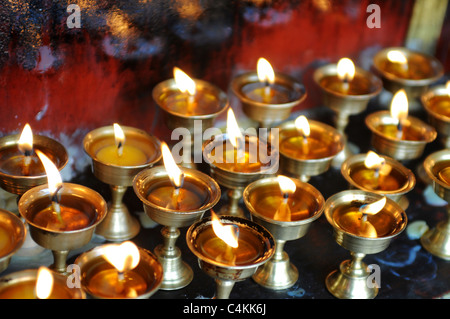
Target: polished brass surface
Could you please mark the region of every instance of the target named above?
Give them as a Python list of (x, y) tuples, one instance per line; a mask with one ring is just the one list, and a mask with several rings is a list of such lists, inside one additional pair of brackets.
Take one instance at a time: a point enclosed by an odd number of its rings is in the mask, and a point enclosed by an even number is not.
[[(67, 299), (86, 299), (86, 295), (82, 289), (75, 286), (70, 288), (67, 284), (68, 278), (60, 273), (52, 272), (52, 276), (54, 281), (54, 286), (57, 286), (57, 289), (53, 288), (54, 293), (49, 296), (49, 299), (62, 299), (61, 293), (67, 296)], [(28, 269), (11, 273), (0, 278), (0, 295), (9, 288), (14, 286), (23, 284), (27, 282), (36, 282), (37, 279), (38, 269)], [(30, 300), (36, 298), (30, 296)], [(23, 299), (23, 297), (19, 297), (21, 298), (16, 299)]]
[(436, 129), (442, 140), (445, 148), (450, 148), (450, 117), (444, 115), (437, 112), (432, 108), (431, 101), (435, 98), (442, 96), (449, 97), (449, 91), (445, 85), (438, 85), (431, 88), (421, 95), (421, 101), (424, 108), (428, 114), (428, 119), (430, 124)]
[(260, 170), (252, 172), (237, 172), (226, 169), (215, 164), (211, 154), (214, 149), (223, 145), (223, 142), (229, 140), (228, 133), (213, 137), (211, 140), (205, 142), (203, 146), (203, 157), (210, 167), (210, 175), (222, 186), (228, 189), (228, 197), (229, 201), (223, 205), (217, 213), (224, 215), (228, 215), (244, 217), (245, 215), (243, 211), (239, 208), (239, 202), (242, 198), (243, 189), (250, 183), (260, 178), (270, 175), (275, 174), (278, 169), (279, 161), (279, 156), (278, 149), (254, 136), (245, 136), (248, 138), (257, 139), (258, 151), (263, 149), (262, 154), (268, 155), (264, 160), (271, 165), (261, 166)]
[[(422, 235), (420, 240), (423, 247), (432, 254), (446, 260), (450, 260), (450, 207), (447, 206), (447, 216), (435, 226)], [(450, 200), (450, 186), (439, 177), (439, 172), (450, 165), (450, 150), (446, 149), (432, 153), (424, 160), (424, 168), (426, 173), (432, 181), (433, 188), (437, 195), (443, 199), (448, 203)]]
[(344, 160), (354, 153), (353, 152), (347, 143), (347, 138), (345, 134), (345, 130), (348, 124), (350, 116), (361, 113), (366, 110), (368, 104), (371, 99), (377, 96), (381, 93), (383, 86), (380, 78), (370, 72), (358, 67), (355, 67), (356, 74), (360, 74), (368, 80), (370, 84), (368, 92), (364, 94), (352, 95), (339, 93), (324, 87), (320, 83), (322, 79), (328, 76), (336, 76), (337, 72), (337, 64), (328, 64), (317, 69), (313, 75), (313, 79), (320, 89), (322, 93), (322, 101), (324, 105), (332, 110), (336, 113), (335, 127), (345, 137), (345, 142), (343, 150), (333, 159), (332, 164), (333, 167), (339, 168)]
[(88, 210), (92, 211), (94, 215), (89, 226), (77, 230), (67, 231), (60, 231), (48, 229), (35, 224), (32, 220), (34, 214), (51, 205), (50, 193), (47, 184), (35, 187), (23, 194), (18, 203), (19, 212), (21, 216), (27, 222), (32, 239), (39, 245), (52, 251), (54, 259), (52, 267), (56, 272), (65, 273), (67, 268), (66, 261), (69, 251), (80, 248), (89, 243), (96, 227), (104, 220), (106, 213), (107, 206), (105, 201), (101, 195), (91, 189), (84, 186), (70, 183), (64, 183), (62, 189), (57, 193), (63, 198), (70, 199), (70, 203), (71, 207), (84, 212)]
[(9, 243), (8, 247), (5, 247), (0, 257), (0, 273), (5, 270), (6, 270), (11, 260), (11, 258), (21, 247), (25, 241), (26, 231), (25, 225), (23, 223), (16, 215), (4, 209), (0, 209), (0, 229), (5, 230), (8, 234)]
[(406, 228), (407, 222), (407, 216), (403, 209), (391, 199), (387, 198), (385, 207), (382, 209), (389, 212), (394, 216), (396, 223), (395, 229), (387, 236), (372, 238), (358, 236), (342, 229), (334, 220), (333, 215), (337, 208), (343, 205), (349, 205), (355, 203), (368, 203), (381, 199), (382, 195), (372, 193), (359, 190), (346, 190), (333, 195), (326, 200), (324, 210), (327, 220), (333, 228), (333, 232), (334, 238), (339, 245), (350, 252), (352, 258), (341, 263), (340, 269), (329, 274), (326, 279), (326, 285), (328, 290), (336, 297), (342, 299), (366, 299), (375, 298), (378, 292), (378, 286), (373, 284), (368, 284), (368, 276), (371, 274), (363, 260), (366, 254), (375, 254), (387, 249), (392, 239), (399, 235)]
[(371, 189), (360, 184), (352, 178), (352, 172), (359, 167), (364, 166), (364, 162), (368, 154), (364, 153), (365, 154), (357, 154), (350, 157), (341, 165), (341, 173), (352, 189), (353, 188), (386, 196), (399, 204), (404, 210), (407, 208), (408, 200), (404, 196), (414, 188), (416, 184), (416, 179), (414, 173), (399, 162), (389, 157), (381, 155), (381, 157), (385, 160), (386, 164), (390, 166), (395, 175), (403, 182), (398, 189), (392, 190)]
[[(166, 100), (169, 93), (180, 92), (174, 79), (169, 79), (158, 84), (153, 88), (152, 95), (155, 102), (164, 112), (166, 124), (170, 130), (179, 129), (187, 129), (190, 134), (190, 139), (184, 138), (183, 141), (183, 149), (190, 149), (191, 158), (183, 158), (181, 165), (190, 168), (196, 168), (196, 163), (192, 160), (192, 156), (201, 151), (194, 148), (194, 140), (195, 136), (201, 134), (201, 140), (203, 143), (203, 133), (206, 129), (214, 127), (214, 121), (229, 107), (228, 95), (216, 86), (208, 82), (197, 79), (193, 79), (196, 85), (196, 90), (201, 91), (206, 91), (213, 96), (217, 98), (217, 102), (216, 109), (202, 114), (183, 114), (170, 109), (167, 104), (169, 102)], [(199, 127), (201, 124), (201, 131), (196, 131), (195, 126)]]
[(169, 176), (164, 166), (155, 166), (155, 167), (143, 170), (135, 178), (133, 184), (133, 188), (138, 198), (142, 201), (145, 213), (155, 222), (164, 226), (161, 231), (164, 241), (164, 243), (157, 246), (154, 251), (163, 266), (164, 272), (164, 278), (160, 288), (163, 290), (170, 290), (179, 289), (189, 284), (193, 278), (193, 270), (182, 259), (180, 249), (176, 246), (176, 242), (180, 234), (178, 228), (189, 226), (196, 221), (202, 218), (203, 214), (208, 210), (213, 208), (219, 200), (221, 195), (221, 191), (219, 185), (209, 176), (197, 170), (180, 167), (186, 181), (188, 179), (193, 183), (203, 190), (206, 198), (205, 202), (199, 207), (191, 210), (184, 211), (180, 211), (156, 205), (147, 199), (150, 188), (161, 180), (168, 180)]
[[(414, 99), (419, 98), (426, 91), (429, 86), (443, 76), (444, 70), (440, 61), (434, 57), (430, 55), (412, 50), (404, 47), (393, 47), (380, 50), (373, 58), (373, 66), (374, 70), (382, 79), (384, 88), (394, 94), (400, 89), (404, 89), (409, 100), (413, 101)], [(414, 79), (402, 78), (388, 72), (383, 68), (383, 64), (387, 59), (387, 53), (392, 50), (397, 50), (403, 53), (408, 60), (418, 58), (429, 61), (432, 69), (432, 73), (428, 77), (420, 79)]]
[(216, 260), (204, 255), (199, 249), (197, 241), (200, 233), (208, 228), (212, 227), (210, 217), (206, 217), (192, 225), (188, 230), (186, 234), (186, 239), (188, 247), (194, 255), (198, 258), (199, 266), (203, 271), (215, 280), (216, 284), (216, 290), (215, 299), (229, 299), (232, 290), (236, 282), (245, 280), (254, 274), (258, 267), (262, 266), (272, 257), (275, 252), (275, 241), (271, 233), (262, 226), (245, 218), (233, 216), (219, 216), (221, 224), (233, 224), (250, 229), (258, 239), (263, 249), (260, 253), (259, 257), (255, 262), (243, 265), (232, 265)]
[[(44, 170), (42, 175), (34, 176), (13, 175), (0, 171), (0, 187), (9, 192), (17, 195), (21, 195), (31, 188), (40, 185), (47, 183), (47, 177)], [(57, 168), (61, 170), (65, 167), (69, 159), (67, 152), (64, 146), (54, 139), (40, 135), (33, 135), (33, 148), (41, 150), (46, 156), (50, 158)], [(0, 138), (0, 161), (6, 160), (6, 157), (9, 150), (17, 148), (19, 138), (21, 134), (15, 134), (9, 135)]]
[(260, 285), (273, 290), (287, 289), (295, 284), (299, 276), (297, 268), (291, 263), (288, 255), (284, 250), (285, 243), (288, 241), (294, 241), (306, 235), (312, 223), (322, 215), (325, 201), (321, 193), (315, 188), (309, 184), (296, 179), (292, 179), (296, 185), (296, 189), (295, 193), (290, 195), (298, 202), (304, 202), (308, 207), (309, 217), (301, 220), (285, 221), (281, 221), (275, 220), (258, 212), (254, 207), (251, 200), (251, 196), (267, 187), (279, 185), (277, 177), (269, 177), (254, 182), (250, 184), (245, 188), (243, 196), (245, 205), (250, 212), (252, 220), (267, 229), (273, 236), (276, 242), (275, 251), (273, 257), (257, 270), (252, 278)]
[(178, 92), (179, 90), (177, 85), (174, 79), (169, 79), (158, 84), (153, 88), (152, 95), (155, 102), (164, 112), (166, 116), (166, 125), (172, 130), (180, 127), (189, 129), (190, 133), (193, 134), (194, 122), (200, 120), (204, 129), (209, 128), (214, 126), (214, 122), (217, 117), (226, 110), (229, 104), (227, 95), (221, 89), (210, 83), (199, 79), (193, 79), (196, 85), (196, 89), (199, 91), (206, 90), (216, 97), (218, 101), (218, 110), (199, 115), (189, 115), (175, 112), (168, 108), (165, 98), (169, 92)]
[[(327, 171), (330, 167), (334, 158), (344, 150), (345, 142), (345, 136), (337, 130), (330, 126), (320, 122), (312, 120), (309, 121), (311, 136), (318, 140), (327, 144), (327, 148), (330, 150), (330, 154), (326, 157), (310, 159), (302, 159), (293, 157), (286, 154), (280, 150), (280, 166), (281, 170), (286, 172), (295, 176), (304, 182), (309, 182), (310, 177), (319, 175)], [(279, 130), (279, 145), (281, 145), (282, 141), (287, 137), (300, 135), (299, 134), (294, 121), (288, 121), (278, 126)]]
[(134, 177), (142, 170), (152, 166), (159, 162), (162, 156), (159, 139), (143, 131), (132, 127), (122, 126), (121, 127), (126, 137), (126, 144), (134, 146), (138, 148), (146, 154), (148, 160), (145, 164), (132, 166), (122, 166), (105, 163), (97, 159), (96, 155), (99, 150), (109, 145), (114, 145), (114, 130), (112, 125), (95, 129), (87, 134), (83, 141), (84, 150), (92, 160), (92, 167), (94, 175), (101, 181), (109, 185), (111, 190), (112, 198), (108, 205), (108, 212), (106, 218), (96, 229), (96, 234), (103, 236), (106, 240), (113, 241), (122, 241), (130, 239), (136, 236), (140, 230), (140, 225), (137, 219), (132, 216), (127, 208), (122, 201), (124, 195), (128, 187), (132, 186)]
[(380, 132), (378, 128), (381, 125), (385, 125), (394, 123), (389, 111), (378, 111), (368, 115), (365, 120), (366, 125), (372, 133), (372, 138), (371, 143), (375, 150), (380, 153), (388, 156), (400, 161), (416, 159), (422, 155), (427, 144), (435, 140), (437, 133), (435, 129), (431, 126), (414, 117), (407, 117), (410, 124), (418, 133), (422, 138), (421, 140), (402, 140), (388, 136)]
[(261, 128), (269, 128), (273, 125), (281, 122), (289, 118), (293, 108), (297, 106), (304, 101), (307, 95), (305, 87), (295, 79), (287, 75), (279, 73), (275, 73), (275, 83), (284, 87), (290, 92), (290, 101), (285, 103), (266, 103), (253, 100), (246, 96), (243, 90), (246, 85), (259, 82), (258, 76), (256, 72), (249, 72), (239, 75), (232, 79), (231, 87), (233, 92), (239, 99), (242, 105), (243, 110), (246, 115), (253, 120), (259, 123)]
[[(140, 257), (139, 264), (132, 270), (139, 274), (144, 278), (147, 285), (147, 288), (145, 292), (131, 299), (145, 299), (150, 298), (153, 294), (157, 292), (161, 285), (163, 278), (163, 268), (157, 257), (147, 250), (139, 247)], [(110, 299), (96, 294), (89, 289), (89, 280), (100, 271), (113, 268), (102, 255), (101, 245), (95, 248), (83, 253), (76, 258), (75, 262), (80, 268), (80, 279), (82, 288), (85, 292), (88, 295), (95, 299)]]

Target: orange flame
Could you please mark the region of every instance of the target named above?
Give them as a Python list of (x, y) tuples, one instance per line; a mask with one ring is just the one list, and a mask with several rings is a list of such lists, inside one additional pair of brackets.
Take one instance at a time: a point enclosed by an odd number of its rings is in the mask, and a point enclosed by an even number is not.
[(195, 95), (196, 90), (196, 86), (195, 81), (190, 78), (187, 74), (180, 69), (176, 67), (174, 67), (173, 72), (175, 81), (178, 88), (181, 92), (188, 92), (189, 95)]
[(232, 225), (223, 225), (217, 215), (212, 211), (211, 212), (212, 228), (217, 237), (218, 237), (223, 240), (226, 244), (234, 248), (237, 248), (239, 244), (238, 243), (238, 236), (237, 236), (235, 227)]
[(20, 136), (18, 143), (18, 147), (21, 152), (25, 154), (31, 152), (33, 148), (33, 136), (31, 128), (29, 124), (27, 123), (24, 127)]

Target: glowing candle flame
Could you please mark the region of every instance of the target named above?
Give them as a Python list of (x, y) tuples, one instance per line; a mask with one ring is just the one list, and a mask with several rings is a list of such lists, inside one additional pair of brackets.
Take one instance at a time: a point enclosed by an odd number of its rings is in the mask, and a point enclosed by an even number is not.
[(115, 123), (113, 125), (114, 131), (115, 143), (117, 147), (118, 155), (121, 156), (122, 156), (123, 152), (123, 146), (125, 142), (125, 136), (123, 131), (119, 124)]
[(30, 155), (28, 154), (31, 153), (33, 146), (33, 136), (31, 128), (29, 124), (26, 124), (23, 129), (18, 142), (18, 147), (21, 152), (26, 155)]
[(393, 98), (391, 102), (391, 106), (390, 111), (392, 118), (396, 119), (398, 124), (400, 125), (402, 121), (407, 118), (408, 114), (408, 101), (406, 93), (404, 89), (400, 89), (402, 90), (397, 91)]
[(190, 78), (187, 74), (180, 69), (176, 67), (174, 67), (173, 72), (175, 81), (178, 88), (182, 93), (187, 92), (190, 96), (195, 95), (196, 90), (196, 86), (195, 81)]
[(243, 141), (243, 136), (239, 127), (235, 116), (233, 111), (230, 107), (228, 110), (227, 117), (227, 133), (229, 137), (229, 139), (231, 143), (235, 148), (239, 148), (240, 144), (241, 146)]
[(391, 62), (395, 63), (399, 63), (403, 65), (406, 65), (407, 63), (407, 59), (406, 57), (401, 51), (397, 50), (392, 50), (387, 53), (387, 59)]
[(379, 200), (369, 204), (362, 205), (359, 210), (360, 210), (361, 213), (370, 215), (374, 215), (378, 213), (382, 210), (386, 203), (386, 197), (383, 197), (383, 198)]
[(374, 152), (373, 151), (369, 151), (367, 154), (367, 155), (364, 162), (365, 166), (370, 169), (373, 168), (378, 168), (382, 166), (385, 162), (385, 159)]
[(56, 195), (56, 193), (62, 186), (63, 185), (61, 176), (58, 169), (55, 165), (45, 154), (38, 150), (36, 150), (36, 153), (39, 157), (44, 167), (47, 176), (48, 186), (49, 191), (52, 197)]
[(446, 86), (446, 90), (448, 95), (450, 96), (450, 79), (448, 82), (447, 80)]
[(177, 188), (181, 187), (183, 182), (183, 175), (180, 169), (176, 163), (169, 148), (165, 142), (162, 142), (161, 145), (162, 152), (164, 164), (166, 170), (173, 185)]
[(35, 291), (36, 297), (40, 299), (47, 299), (50, 295), (52, 291), (53, 287), (53, 283), (54, 281), (53, 276), (51, 272), (47, 267), (41, 266), (38, 270), (37, 278), (36, 282)]
[(257, 73), (259, 81), (270, 84), (273, 84), (275, 81), (275, 74), (273, 69), (270, 63), (264, 58), (259, 58), (257, 64)]
[(211, 212), (212, 228), (217, 237), (218, 237), (223, 240), (226, 244), (234, 248), (237, 248), (239, 244), (238, 243), (238, 235), (236, 231), (236, 227), (232, 225), (223, 225), (217, 215), (212, 211)]
[(349, 82), (353, 80), (355, 73), (355, 68), (354, 64), (350, 59), (346, 58), (343, 58), (338, 61), (337, 66), (337, 74), (339, 79), (346, 82)]
[(139, 250), (133, 242), (129, 241), (126, 241), (120, 244), (109, 244), (102, 247), (102, 255), (110, 264), (116, 268), (119, 273), (122, 273), (134, 269), (139, 263), (140, 259), (140, 255)]
[(302, 115), (298, 117), (297, 117), (295, 121), (295, 125), (297, 129), (302, 136), (307, 137), (310, 135), (310, 126), (308, 121), (306, 117)]
[(278, 175), (277, 178), (280, 188), (284, 196), (284, 194), (288, 194), (287, 195), (294, 193), (296, 190), (296, 185), (294, 181), (290, 178), (282, 175)]

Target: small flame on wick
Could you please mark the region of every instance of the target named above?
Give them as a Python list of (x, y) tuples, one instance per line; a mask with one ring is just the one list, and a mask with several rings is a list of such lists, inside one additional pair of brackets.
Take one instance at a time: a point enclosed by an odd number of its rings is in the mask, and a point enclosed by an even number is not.
[(219, 217), (212, 211), (211, 212), (212, 228), (217, 237), (218, 237), (223, 240), (226, 244), (236, 249), (239, 245), (238, 240), (238, 232), (239, 228), (234, 226), (235, 225), (223, 225), (220, 221)]
[(349, 82), (353, 80), (355, 73), (355, 66), (353, 62), (348, 58), (343, 58), (338, 61), (337, 66), (337, 74), (339, 79), (345, 82)]
[(275, 74), (273, 69), (270, 63), (264, 58), (259, 58), (257, 64), (257, 73), (259, 81), (268, 84), (273, 84), (275, 81)]
[(50, 295), (52, 291), (53, 287), (53, 283), (54, 281), (53, 276), (51, 272), (47, 267), (41, 266), (38, 270), (37, 278), (36, 282), (35, 291), (36, 297), (39, 299), (47, 299)]
[(292, 179), (283, 175), (278, 175), (277, 178), (280, 188), (284, 196), (287, 196), (294, 193), (296, 190), (296, 185)]
[(129, 241), (126, 241), (120, 244), (109, 244), (102, 247), (102, 255), (110, 264), (116, 268), (119, 273), (122, 273), (134, 269), (139, 263), (140, 259), (140, 255), (139, 250), (133, 242)]
[(33, 148), (33, 134), (30, 125), (27, 123), (24, 127), (18, 141), (18, 147), (21, 152), (25, 155), (28, 156), (30, 155)]
[(309, 137), (310, 133), (310, 127), (309, 123), (307, 119), (304, 115), (300, 115), (302, 116), (297, 117), (295, 121), (295, 125), (300, 134), (304, 137)]
[(233, 111), (230, 107), (228, 110), (227, 117), (227, 133), (229, 137), (229, 139), (231, 143), (234, 147), (239, 149), (243, 145), (243, 141), (244, 139), (242, 133), (240, 129)]
[(393, 119), (397, 120), (397, 125), (402, 125), (402, 123), (408, 116), (408, 99), (406, 93), (404, 89), (400, 89), (402, 90), (397, 91), (394, 96), (391, 102), (390, 112)]
[(374, 152), (373, 151), (369, 151), (367, 154), (367, 155), (364, 162), (365, 166), (370, 169), (374, 168), (378, 168), (385, 164), (385, 159)]
[(162, 152), (164, 164), (166, 170), (173, 185), (177, 188), (181, 187), (183, 183), (184, 175), (181, 170), (176, 163), (168, 146), (165, 142), (162, 142), (161, 145)]
[(397, 50), (392, 50), (387, 53), (387, 58), (390, 62), (403, 64), (407, 64), (407, 59), (406, 57), (401, 51)]
[(52, 197), (55, 197), (58, 191), (62, 186), (63, 185), (61, 176), (58, 169), (55, 165), (45, 154), (38, 150), (36, 150), (36, 153), (39, 157), (44, 167), (47, 177), (49, 191)]
[(123, 148), (125, 141), (125, 135), (122, 129), (119, 124), (115, 123), (113, 125), (114, 131), (115, 143), (117, 147), (117, 151), (119, 156), (122, 156), (123, 154)]
[(196, 91), (196, 86), (195, 81), (188, 76), (185, 72), (180, 69), (176, 67), (174, 67), (173, 72), (175, 82), (179, 90), (184, 93), (186, 92), (191, 96), (195, 95)]
[(386, 203), (386, 197), (384, 197), (379, 200), (369, 204), (362, 205), (359, 210), (363, 214), (374, 215), (378, 213), (382, 210)]

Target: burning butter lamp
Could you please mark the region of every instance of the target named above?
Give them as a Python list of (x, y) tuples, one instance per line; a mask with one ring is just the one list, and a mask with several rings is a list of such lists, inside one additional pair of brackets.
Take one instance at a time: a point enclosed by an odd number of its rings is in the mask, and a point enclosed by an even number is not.
[(5, 190), (9, 192), (20, 196), (32, 187), (44, 184), (46, 183), (46, 177), (44, 168), (34, 150), (39, 150), (44, 153), (53, 161), (59, 170), (63, 169), (68, 161), (68, 157), (65, 147), (55, 140), (45, 136), (33, 134), (30, 125), (26, 124), (21, 134), (16, 134), (10, 135), (0, 138), (0, 186)]
[(335, 129), (325, 124), (315, 121), (308, 121), (306, 117), (301, 115), (294, 121), (288, 121), (279, 126), (279, 142), (280, 166), (284, 170), (298, 177), (301, 181), (306, 182), (313, 176), (320, 175), (329, 169), (332, 161), (344, 148), (345, 143), (343, 135)]
[[(446, 201), (450, 202), (450, 149), (445, 149), (431, 154), (424, 160), (424, 168), (426, 173), (431, 180), (433, 188), (437, 195)], [(450, 209), (447, 205), (447, 215), (445, 219), (437, 224), (436, 226), (423, 234), (420, 240), (423, 247), (432, 254), (446, 260), (450, 260)]]
[(265, 58), (259, 58), (257, 65), (257, 72), (251, 72), (245, 73), (236, 77), (232, 80), (231, 87), (234, 93), (241, 101), (244, 113), (250, 118), (259, 123), (260, 127), (265, 128), (269, 128), (275, 123), (283, 121), (289, 117), (293, 108), (301, 103), (306, 97), (306, 90), (300, 83), (290, 76), (280, 73), (275, 73), (270, 63)]
[(0, 278), (0, 299), (85, 299), (86, 295), (81, 289), (76, 287), (70, 288), (67, 284), (67, 277), (51, 271), (45, 267), (43, 265), (37, 269), (23, 270), (9, 274)]
[(96, 299), (143, 299), (151, 297), (159, 288), (161, 284), (163, 276), (163, 268), (155, 256), (148, 251), (138, 247), (133, 243), (128, 240), (120, 244), (108, 244), (96, 247), (93, 249), (80, 255), (75, 262), (80, 268), (81, 284), (86, 293)]
[(9, 265), (11, 258), (23, 244), (25, 239), (26, 234), (26, 230), (25, 226), (21, 220), (14, 214), (6, 210), (0, 209), (0, 272), (6, 270)]
[[(317, 69), (314, 73), (313, 78), (315, 82), (319, 87), (322, 93), (322, 100), (324, 105), (334, 111), (337, 115), (336, 122), (336, 129), (345, 137), (345, 130), (349, 122), (349, 117), (360, 113), (366, 110), (369, 101), (380, 93), (382, 89), (382, 80), (370, 72), (355, 66), (351, 59), (343, 58), (336, 64), (328, 64)], [(353, 153), (346, 141), (343, 151), (333, 159), (332, 165), (339, 168), (344, 160)]]
[(330, 293), (339, 299), (370, 299), (375, 298), (379, 291), (378, 283), (369, 281), (370, 272), (363, 260), (366, 254), (376, 254), (386, 249), (393, 238), (397, 236), (406, 228), (407, 218), (406, 214), (398, 204), (384, 196), (359, 190), (348, 190), (337, 193), (326, 200), (324, 210), (326, 218), (333, 228), (334, 237), (337, 243), (350, 252), (352, 258), (342, 262), (339, 268), (328, 275), (326, 279), (326, 286)]
[(421, 96), (421, 100), (424, 107), (429, 116), (429, 121), (432, 126), (436, 129), (438, 133), (441, 137), (443, 141), (445, 148), (450, 148), (450, 81), (447, 81), (446, 85), (438, 85), (433, 87), (428, 90)]
[(198, 259), (199, 267), (216, 281), (216, 299), (228, 299), (233, 288), (236, 282), (242, 281), (252, 276), (255, 272), (257, 268), (267, 262), (274, 255), (275, 243), (273, 237), (265, 228), (247, 219), (234, 216), (217, 216), (211, 210), (211, 216), (196, 222), (189, 228), (186, 237), (187, 243), (189, 248)]
[(132, 216), (123, 202), (123, 197), (128, 188), (132, 185), (133, 179), (137, 173), (144, 169), (153, 166), (161, 159), (160, 142), (156, 137), (152, 136), (141, 130), (134, 128), (125, 126), (121, 126), (115, 123), (113, 126), (107, 126), (96, 129), (86, 135), (83, 142), (86, 153), (91, 157), (93, 166), (93, 172), (96, 177), (103, 182), (110, 185), (112, 196), (111, 202), (108, 205), (108, 212), (105, 219), (96, 229), (96, 234), (103, 236), (106, 240), (113, 241), (123, 241), (134, 237), (140, 232), (140, 225), (137, 219)]
[(161, 231), (164, 240), (163, 244), (157, 246), (154, 251), (157, 258), (163, 264), (164, 276), (161, 286), (161, 290), (171, 290), (183, 288), (193, 280), (193, 270), (182, 260), (180, 250), (175, 244), (181, 232), (177, 228), (189, 226), (202, 217), (205, 211), (214, 207), (219, 200), (221, 193), (219, 185), (209, 176), (197, 170), (184, 167), (177, 166), (167, 145), (162, 142), (162, 152), (165, 166), (158, 166), (144, 170), (137, 174), (133, 183), (135, 193), (143, 203), (144, 210), (151, 219), (164, 226)]
[(438, 80), (442, 76), (444, 72), (442, 64), (436, 58), (426, 54), (401, 47), (393, 47), (391, 48), (386, 48), (380, 51), (374, 56), (373, 63), (373, 67), (375, 71), (382, 79), (384, 88), (394, 94), (399, 90), (404, 89), (409, 99), (413, 101), (424, 93), (430, 85)]
[(203, 149), (203, 157), (210, 167), (211, 176), (222, 186), (228, 188), (228, 194), (229, 202), (221, 208), (220, 213), (224, 215), (245, 216), (239, 206), (239, 202), (242, 197), (243, 189), (251, 182), (265, 175), (272, 174), (278, 167), (278, 150), (268, 143), (252, 135), (243, 135), (238, 125), (231, 107), (228, 111), (227, 126), (227, 133), (215, 136), (209, 141), (205, 142)]
[[(152, 93), (154, 101), (163, 111), (166, 116), (166, 123), (169, 129), (173, 130), (179, 128), (184, 128), (188, 129), (191, 137), (190, 139), (183, 139), (184, 146), (184, 150), (188, 149), (192, 154), (195, 150), (193, 148), (194, 136), (197, 132), (194, 131), (194, 123), (200, 123), (205, 128), (213, 127), (215, 119), (228, 107), (228, 97), (222, 90), (208, 82), (202, 80), (190, 78), (187, 74), (180, 69), (175, 67), (173, 71), (175, 77), (162, 82), (155, 86)], [(183, 158), (183, 166), (194, 168), (191, 159), (191, 158)]]
[(404, 90), (400, 90), (393, 97), (390, 111), (379, 111), (368, 115), (365, 120), (366, 125), (372, 133), (372, 145), (375, 149), (378, 152), (398, 160), (411, 160), (420, 157), (423, 153), (425, 146), (436, 139), (437, 133), (434, 128), (417, 118), (408, 115), (408, 99)]
[(404, 195), (411, 191), (414, 187), (416, 183), (416, 179), (413, 173), (399, 162), (387, 156), (381, 156), (372, 151), (365, 154), (357, 154), (350, 157), (342, 164), (341, 173), (351, 187), (385, 196), (395, 201), (405, 210), (408, 205), (408, 200)]
[(322, 215), (325, 200), (321, 193), (311, 185), (285, 176), (280, 176), (261, 179), (252, 183), (245, 188), (244, 195), (244, 201), (251, 214), (252, 220), (266, 228), (274, 237), (276, 243), (274, 256), (262, 266), (258, 268), (252, 279), (264, 287), (276, 290), (288, 288), (295, 284), (299, 276), (297, 268), (290, 262), (288, 254), (284, 250), (285, 242), (298, 239), (306, 235), (312, 223)]
[(22, 195), (18, 204), (19, 212), (28, 224), (32, 239), (41, 246), (52, 251), (54, 259), (53, 270), (62, 273), (66, 273), (66, 261), (69, 251), (80, 248), (89, 243), (96, 226), (104, 219), (106, 212), (106, 204), (103, 198), (96, 192), (84, 186), (70, 183), (62, 183), (61, 177), (55, 165), (41, 151), (36, 151), (44, 166), (47, 174), (48, 184), (34, 187)]

